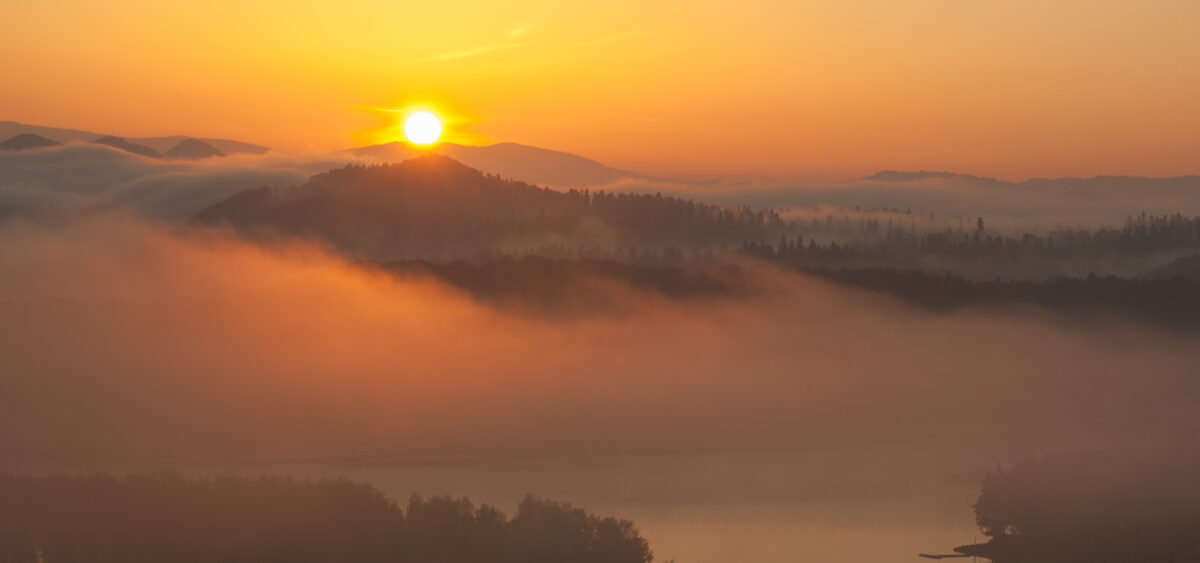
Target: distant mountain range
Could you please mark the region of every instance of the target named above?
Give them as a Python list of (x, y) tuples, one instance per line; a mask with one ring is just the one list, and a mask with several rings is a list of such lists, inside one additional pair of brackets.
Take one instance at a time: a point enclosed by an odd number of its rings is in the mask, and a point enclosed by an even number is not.
[[(120, 137), (107, 136), (95, 140), (93, 143), (107, 146), (120, 150), (150, 158), (170, 160), (198, 160), (207, 158), (224, 156), (224, 154), (210, 145), (197, 139), (185, 138), (162, 154), (147, 146), (130, 142)], [(0, 151), (15, 152), (25, 150), (63, 146), (59, 143), (36, 134), (22, 133), (0, 143)]]
[[(124, 150), (130, 150), (112, 143), (111, 139), (117, 139), (135, 145), (140, 145), (161, 154), (169, 151), (184, 141), (193, 139), (186, 136), (176, 136), (133, 138), (124, 139), (107, 134), (79, 130), (39, 126), (7, 121), (0, 121), (0, 139), (5, 139), (22, 134), (33, 134), (53, 141), (58, 144), (65, 144), (69, 142), (98, 142), (102, 139), (111, 140), (103, 143)], [(238, 154), (262, 154), (268, 152), (270, 148), (228, 139), (196, 138), (195, 140), (205, 143), (220, 153), (227, 155)], [(141, 154), (136, 150), (129, 151)]]
[(450, 157), (476, 169), (501, 176), (541, 185), (565, 187), (577, 187), (603, 185), (626, 178), (645, 178), (638, 174), (610, 167), (596, 161), (564, 152), (511, 143), (501, 143), (484, 146), (471, 146), (452, 143), (443, 143), (430, 150), (418, 150), (400, 141), (346, 150), (341, 152), (379, 162), (399, 162), (419, 155), (433, 153)]
[(947, 180), (983, 184), (997, 184), (1008, 183), (994, 178), (977, 176), (943, 171), (904, 171), (884, 170), (868, 176), (856, 179), (860, 181), (897, 183), (930, 180)]
[(162, 156), (159, 152), (147, 146), (130, 142), (122, 138), (113, 136), (108, 136), (97, 139), (93, 142), (109, 146), (132, 153), (152, 158), (161, 158)]
[[(671, 184), (682, 194), (725, 205), (749, 204), (757, 207), (870, 206), (918, 209), (943, 215), (994, 215), (993, 209), (1024, 217), (1061, 215), (1060, 206), (1070, 204), (1082, 219), (1118, 218), (1134, 211), (1200, 213), (1200, 176), (1149, 178), (1129, 176), (1097, 176), (1089, 178), (1035, 178), (1019, 182), (945, 171), (908, 171), (886, 170), (838, 184), (799, 185), (782, 180), (744, 189), (716, 190), (700, 189), (697, 184), (651, 178), (569, 153), (513, 143), (473, 146), (445, 142), (426, 151), (405, 143), (395, 142), (301, 157), (306, 176), (316, 170), (333, 168), (356, 160), (390, 164), (433, 153), (449, 157), (481, 172), (532, 184), (562, 188), (596, 188), (626, 179)], [(0, 125), (0, 150), (26, 150), (76, 142), (97, 143), (149, 158), (192, 160), (247, 153), (263, 154), (268, 148), (226, 139), (197, 139), (181, 136), (146, 138), (123, 138), (78, 130), (46, 127), (3, 121)], [(1090, 206), (1085, 214), (1079, 206)]]
[(1011, 182), (988, 177), (942, 171), (900, 171), (886, 170), (854, 180), (861, 182), (896, 183), (906, 183), (933, 180), (941, 180), (969, 184), (984, 184), (1016, 186), (1086, 187), (1099, 185), (1136, 187), (1150, 184), (1163, 185), (1196, 186), (1200, 185), (1200, 176), (1190, 175), (1171, 177), (1150, 177), (1115, 175), (1101, 175), (1085, 177), (1033, 178), (1019, 182)]
[(211, 145), (202, 141), (188, 138), (181, 141), (163, 154), (164, 158), (178, 160), (196, 160), (205, 158), (225, 156), (223, 153)]
[[(432, 153), (448, 156), (484, 172), (535, 184), (560, 187), (587, 187), (608, 184), (624, 179), (648, 179), (642, 175), (608, 166), (593, 160), (565, 152), (512, 143), (500, 143), (484, 146), (471, 146), (452, 143), (442, 143), (431, 149), (421, 150), (400, 141), (338, 151), (330, 155), (335, 160), (350, 157), (378, 162), (399, 162), (422, 155)], [(239, 154), (264, 154), (269, 148), (228, 139), (194, 138), (183, 136), (128, 138), (80, 130), (39, 126), (0, 120), (0, 140), (19, 135), (35, 135), (53, 144), (40, 144), (28, 138), (15, 141), (10, 151), (77, 142), (95, 142), (146, 157), (187, 160)]]

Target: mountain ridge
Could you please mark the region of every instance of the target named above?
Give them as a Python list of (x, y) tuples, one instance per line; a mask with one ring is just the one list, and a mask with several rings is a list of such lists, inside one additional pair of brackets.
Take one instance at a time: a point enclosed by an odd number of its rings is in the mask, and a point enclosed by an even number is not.
[(62, 144), (55, 141), (39, 135), (30, 133), (20, 133), (9, 138), (0, 143), (0, 150), (5, 151), (18, 151), (58, 146)]
[(557, 190), (485, 173), (445, 155), (429, 154), (398, 163), (354, 164), (314, 175), (306, 183), (286, 189), (264, 187), (241, 191), (194, 214), (192, 224), (230, 227), (251, 238), (291, 235), (322, 241), (355, 257), (380, 260), (473, 256), (476, 252), (553, 244), (573, 247), (598, 245), (681, 249), (760, 239), (780, 220), (776, 213), (722, 207), (664, 195), (581, 190)]
[(882, 170), (873, 174), (852, 179), (850, 182), (906, 183), (927, 180), (961, 180), (975, 183), (1014, 186), (1026, 186), (1050, 184), (1084, 184), (1090, 182), (1107, 182), (1126, 183), (1149, 182), (1200, 182), (1200, 175), (1190, 174), (1175, 176), (1152, 176), (1109, 174), (1101, 174), (1090, 176), (1033, 177), (1017, 182), (1002, 180), (996, 178), (955, 172), (919, 170), (915, 171)]
[[(61, 128), (28, 124), (12, 121), (0, 121), (0, 139), (23, 133), (35, 134), (62, 144), (76, 141), (83, 142), (94, 142), (102, 138), (119, 138), (131, 143), (143, 145), (159, 153), (166, 152), (182, 141), (193, 137), (182, 135), (153, 137), (130, 137), (66, 128)], [(229, 139), (194, 137), (198, 140), (207, 143), (226, 155), (237, 154), (263, 154), (271, 150), (271, 148)]]
[(348, 149), (338, 152), (380, 161), (394, 161), (403, 160), (424, 154), (442, 154), (479, 170), (535, 184), (562, 187), (581, 187), (608, 184), (625, 178), (646, 179), (643, 175), (611, 167), (594, 160), (567, 152), (508, 142), (479, 146), (450, 143), (442, 143), (428, 150), (417, 149), (403, 142), (393, 142)]
[(162, 158), (162, 154), (152, 148), (145, 145), (130, 142), (123, 138), (112, 136), (107, 136), (95, 140), (94, 143), (108, 146), (132, 153), (151, 158)]
[(164, 158), (172, 160), (196, 160), (208, 158), (226, 156), (212, 145), (196, 139), (188, 138), (181, 141), (163, 154)]

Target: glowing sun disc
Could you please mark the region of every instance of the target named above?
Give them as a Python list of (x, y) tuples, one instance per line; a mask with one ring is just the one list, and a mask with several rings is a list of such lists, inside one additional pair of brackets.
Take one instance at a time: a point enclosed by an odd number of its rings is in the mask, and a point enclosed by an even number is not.
[(427, 111), (419, 111), (409, 116), (404, 123), (404, 132), (406, 137), (411, 143), (421, 145), (431, 144), (437, 141), (441, 135), (442, 131), (442, 125), (439, 119), (433, 114)]

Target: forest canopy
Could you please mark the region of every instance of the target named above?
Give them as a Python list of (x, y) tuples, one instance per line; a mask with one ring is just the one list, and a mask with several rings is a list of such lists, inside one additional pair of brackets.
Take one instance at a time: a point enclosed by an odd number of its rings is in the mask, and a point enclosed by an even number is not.
[(998, 563), (1064, 563), (1123, 562), (1162, 563), (1200, 560), (1200, 483), (1195, 479), (1200, 472), (1200, 460), (1193, 454), (1182, 451), (1165, 454), (1062, 454), (1026, 458), (1007, 468), (998, 468), (984, 477), (980, 496), (974, 507), (978, 525), (991, 540), (984, 544), (959, 547), (960, 552), (989, 558)]
[(647, 542), (629, 520), (597, 516), (569, 504), (526, 496), (511, 519), (496, 508), (464, 498), (412, 496), (404, 508), (370, 485), (342, 480), (307, 481), (281, 477), (192, 479), (172, 472), (119, 477), (103, 474), (60, 475), (37, 477), (0, 476), (0, 559), (10, 563), (135, 562), (297, 563), (305, 562), (580, 563), (648, 563), (654, 559)]

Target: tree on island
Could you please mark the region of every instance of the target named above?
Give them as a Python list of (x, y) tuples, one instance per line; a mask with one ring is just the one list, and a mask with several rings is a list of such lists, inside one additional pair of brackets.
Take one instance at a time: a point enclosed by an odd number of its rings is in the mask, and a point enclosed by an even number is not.
[(1168, 455), (1062, 454), (1023, 459), (1009, 468), (998, 468), (984, 477), (980, 496), (974, 507), (978, 526), (991, 539), (987, 543), (956, 548), (961, 553), (989, 558), (996, 562), (1059, 563), (1137, 562), (1142, 563), (1200, 561), (1200, 465), (1194, 455), (1177, 452)]

